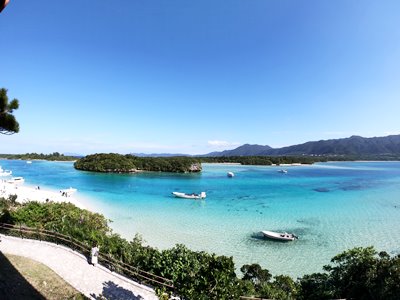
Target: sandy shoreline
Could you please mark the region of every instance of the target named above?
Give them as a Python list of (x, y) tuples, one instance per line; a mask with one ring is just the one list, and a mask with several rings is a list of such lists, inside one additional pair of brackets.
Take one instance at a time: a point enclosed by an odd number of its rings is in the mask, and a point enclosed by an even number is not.
[(203, 163), (201, 164), (205, 164), (220, 165), (241, 165), (241, 163), (221, 162), (206, 162), (208, 163)]
[(39, 188), (34, 186), (30, 186), (24, 183), (20, 184), (10, 183), (3, 179), (0, 182), (0, 197), (4, 197), (7, 198), (11, 195), (17, 195), (17, 202), (23, 203), (31, 201), (36, 201), (44, 203), (49, 201), (58, 202), (69, 202), (82, 209), (86, 209), (86, 207), (73, 196), (69, 196), (67, 197), (59, 191), (55, 191)]

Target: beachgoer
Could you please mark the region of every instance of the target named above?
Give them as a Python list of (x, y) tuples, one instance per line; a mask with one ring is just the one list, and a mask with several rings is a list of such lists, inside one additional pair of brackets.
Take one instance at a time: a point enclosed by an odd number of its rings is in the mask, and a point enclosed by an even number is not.
[(99, 263), (98, 262), (99, 248), (96, 243), (93, 248), (92, 246), (91, 253), (91, 265), (92, 263), (94, 267), (95, 266)]

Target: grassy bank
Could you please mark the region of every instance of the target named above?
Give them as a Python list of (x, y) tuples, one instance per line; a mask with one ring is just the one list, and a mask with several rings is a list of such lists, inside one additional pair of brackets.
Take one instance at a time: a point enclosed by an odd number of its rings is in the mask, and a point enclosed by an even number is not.
[(53, 271), (46, 266), (29, 258), (13, 255), (0, 253), (0, 278), (1, 286), (0, 291), (1, 299), (74, 299), (74, 300), (87, 299), (82, 294), (71, 286)]

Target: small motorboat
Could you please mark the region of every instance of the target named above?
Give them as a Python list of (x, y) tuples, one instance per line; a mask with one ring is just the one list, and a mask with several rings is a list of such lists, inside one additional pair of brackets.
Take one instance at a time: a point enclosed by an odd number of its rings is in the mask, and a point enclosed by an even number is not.
[(297, 236), (291, 233), (285, 233), (287, 232), (281, 233), (270, 231), (261, 231), (264, 237), (275, 240), (286, 241), (292, 241), (299, 238)]
[(32, 164), (32, 161), (29, 160), (25, 162), (28, 164)]
[(205, 192), (201, 192), (200, 194), (193, 193), (189, 194), (180, 192), (172, 192), (172, 193), (175, 197), (189, 199), (204, 199), (206, 198), (206, 194)]
[(24, 182), (24, 178), (22, 177), (15, 177), (11, 178), (11, 179), (7, 181), (7, 183), (14, 184), (22, 184)]
[(283, 173), (284, 174), (288, 173), (288, 171), (284, 169), (278, 170), (279, 173)]
[(3, 177), (7, 176), (11, 176), (12, 175), (12, 171), (8, 170), (4, 170), (0, 169), (0, 176), (5, 176)]
[(234, 173), (233, 172), (229, 172), (228, 171), (227, 176), (230, 178), (234, 177)]

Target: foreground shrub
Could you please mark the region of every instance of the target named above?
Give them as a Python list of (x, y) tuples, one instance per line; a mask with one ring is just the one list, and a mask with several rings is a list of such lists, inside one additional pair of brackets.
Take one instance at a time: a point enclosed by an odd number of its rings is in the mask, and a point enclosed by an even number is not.
[(307, 275), (300, 279), (301, 299), (328, 299), (337, 298), (360, 299), (400, 299), (400, 256), (391, 257), (385, 252), (377, 253), (372, 246), (365, 248), (354, 248), (344, 252), (332, 258), (331, 264), (324, 267), (325, 273), (319, 273)]
[[(0, 222), (22, 225), (50, 230), (70, 236), (89, 246), (96, 242), (100, 245), (101, 253), (107, 254), (132, 266), (172, 280), (175, 287), (175, 293), (183, 299), (238, 299), (242, 296), (252, 296), (273, 299), (332, 299), (336, 298), (359, 299), (386, 299), (391, 300), (400, 299), (400, 255), (392, 257), (385, 252), (378, 253), (372, 247), (351, 249), (336, 256), (331, 260), (331, 264), (324, 267), (324, 272), (306, 275), (296, 281), (289, 277), (281, 275), (272, 277), (269, 271), (256, 264), (242, 266), (243, 278), (237, 278), (232, 257), (219, 256), (203, 252), (193, 251), (181, 244), (163, 251), (145, 245), (141, 237), (137, 235), (132, 241), (128, 241), (117, 234), (113, 233), (108, 224), (108, 220), (104, 216), (81, 209), (69, 203), (42, 203), (32, 202), (19, 205), (12, 196), (10, 199), (0, 198)], [(166, 299), (171, 292), (164, 289), (157, 289), (158, 293), (162, 299)]]

